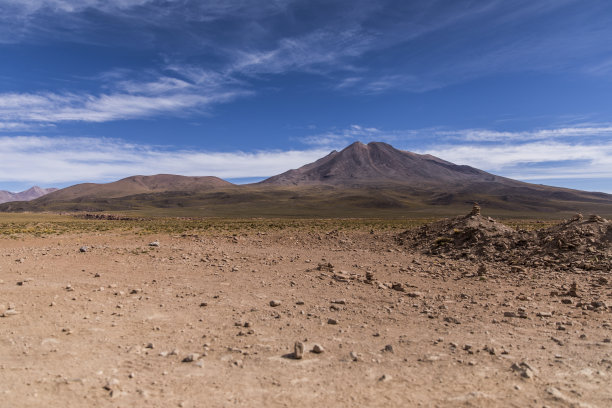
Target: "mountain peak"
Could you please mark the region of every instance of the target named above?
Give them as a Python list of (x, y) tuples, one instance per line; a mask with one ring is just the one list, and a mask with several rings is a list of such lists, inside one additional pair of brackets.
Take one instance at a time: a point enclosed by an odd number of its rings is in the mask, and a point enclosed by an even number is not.
[(384, 142), (371, 142), (366, 145), (358, 141), (348, 146), (339, 152), (333, 152), (315, 162), (270, 178), (261, 182), (265, 184), (284, 185), (313, 185), (317, 184), (338, 185), (358, 187), (357, 186), (389, 183), (416, 186), (453, 184), (497, 179), (494, 175), (466, 166), (458, 166), (430, 155), (421, 155), (406, 151), (399, 150)]
[(42, 188), (38, 186), (34, 186), (24, 191), (16, 193), (0, 190), (0, 203), (18, 201), (29, 201), (40, 197), (57, 190), (57, 188)]

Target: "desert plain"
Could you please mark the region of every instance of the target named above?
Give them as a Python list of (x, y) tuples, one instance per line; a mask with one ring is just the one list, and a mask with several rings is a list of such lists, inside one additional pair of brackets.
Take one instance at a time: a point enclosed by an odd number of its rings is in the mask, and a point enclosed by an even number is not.
[[(405, 237), (432, 220), (278, 219), (86, 218), (69, 215), (29, 214), (0, 214), (0, 407), (253, 407), (360, 407), (612, 407), (612, 281), (609, 268), (598, 263), (611, 246), (585, 249), (598, 255), (592, 263), (554, 265), (546, 256), (538, 262), (497, 261), (496, 256), (512, 249), (499, 247), (487, 257), (468, 253), (434, 251), (407, 242)], [(551, 227), (562, 221), (507, 220), (510, 229), (529, 231)], [(603, 229), (610, 222), (593, 219), (593, 225)], [(437, 246), (449, 244), (445, 237), (434, 242)]]

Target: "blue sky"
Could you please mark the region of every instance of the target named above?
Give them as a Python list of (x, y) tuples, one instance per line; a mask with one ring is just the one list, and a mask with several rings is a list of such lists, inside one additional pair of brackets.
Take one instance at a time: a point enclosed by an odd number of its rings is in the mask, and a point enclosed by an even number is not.
[(519, 180), (612, 193), (612, 2), (592, 0), (511, 1), (275, 0), (0, 0), (0, 189), (18, 191), (34, 185), (62, 187), (81, 182), (106, 182), (136, 174), (214, 175), (231, 180), (255, 180), (301, 166), (354, 141), (385, 141), (401, 149), (433, 155)]

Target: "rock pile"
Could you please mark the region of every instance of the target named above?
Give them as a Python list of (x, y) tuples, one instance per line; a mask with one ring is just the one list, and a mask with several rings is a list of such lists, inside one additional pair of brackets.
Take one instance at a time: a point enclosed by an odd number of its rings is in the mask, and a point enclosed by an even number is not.
[(497, 261), (512, 265), (519, 265), (533, 267), (547, 267), (557, 270), (581, 269), (586, 270), (612, 270), (612, 222), (594, 214), (586, 219), (580, 214), (555, 226), (537, 231), (515, 230), (489, 217), (485, 217), (480, 214), (480, 208), (476, 205), (468, 215), (439, 221), (415, 229), (402, 232), (396, 238), (398, 243), (434, 255), (441, 255), (457, 259), (463, 258), (475, 261)]

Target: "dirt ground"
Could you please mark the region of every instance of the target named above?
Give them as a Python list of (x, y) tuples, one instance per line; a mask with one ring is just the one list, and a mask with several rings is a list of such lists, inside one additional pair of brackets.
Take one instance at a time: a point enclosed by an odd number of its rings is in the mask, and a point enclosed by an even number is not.
[[(128, 231), (73, 233), (0, 239), (0, 407), (207, 407), (262, 406), (271, 407), (411, 407), (611, 407), (612, 403), (612, 279), (610, 271), (555, 271), (545, 268), (521, 268), (427, 255), (396, 243), (394, 231), (376, 231), (363, 228), (349, 231), (245, 231), (234, 235), (221, 232), (141, 235)], [(304, 344), (303, 358), (295, 359), (294, 343)], [(316, 344), (324, 350), (320, 354), (312, 351)]]

